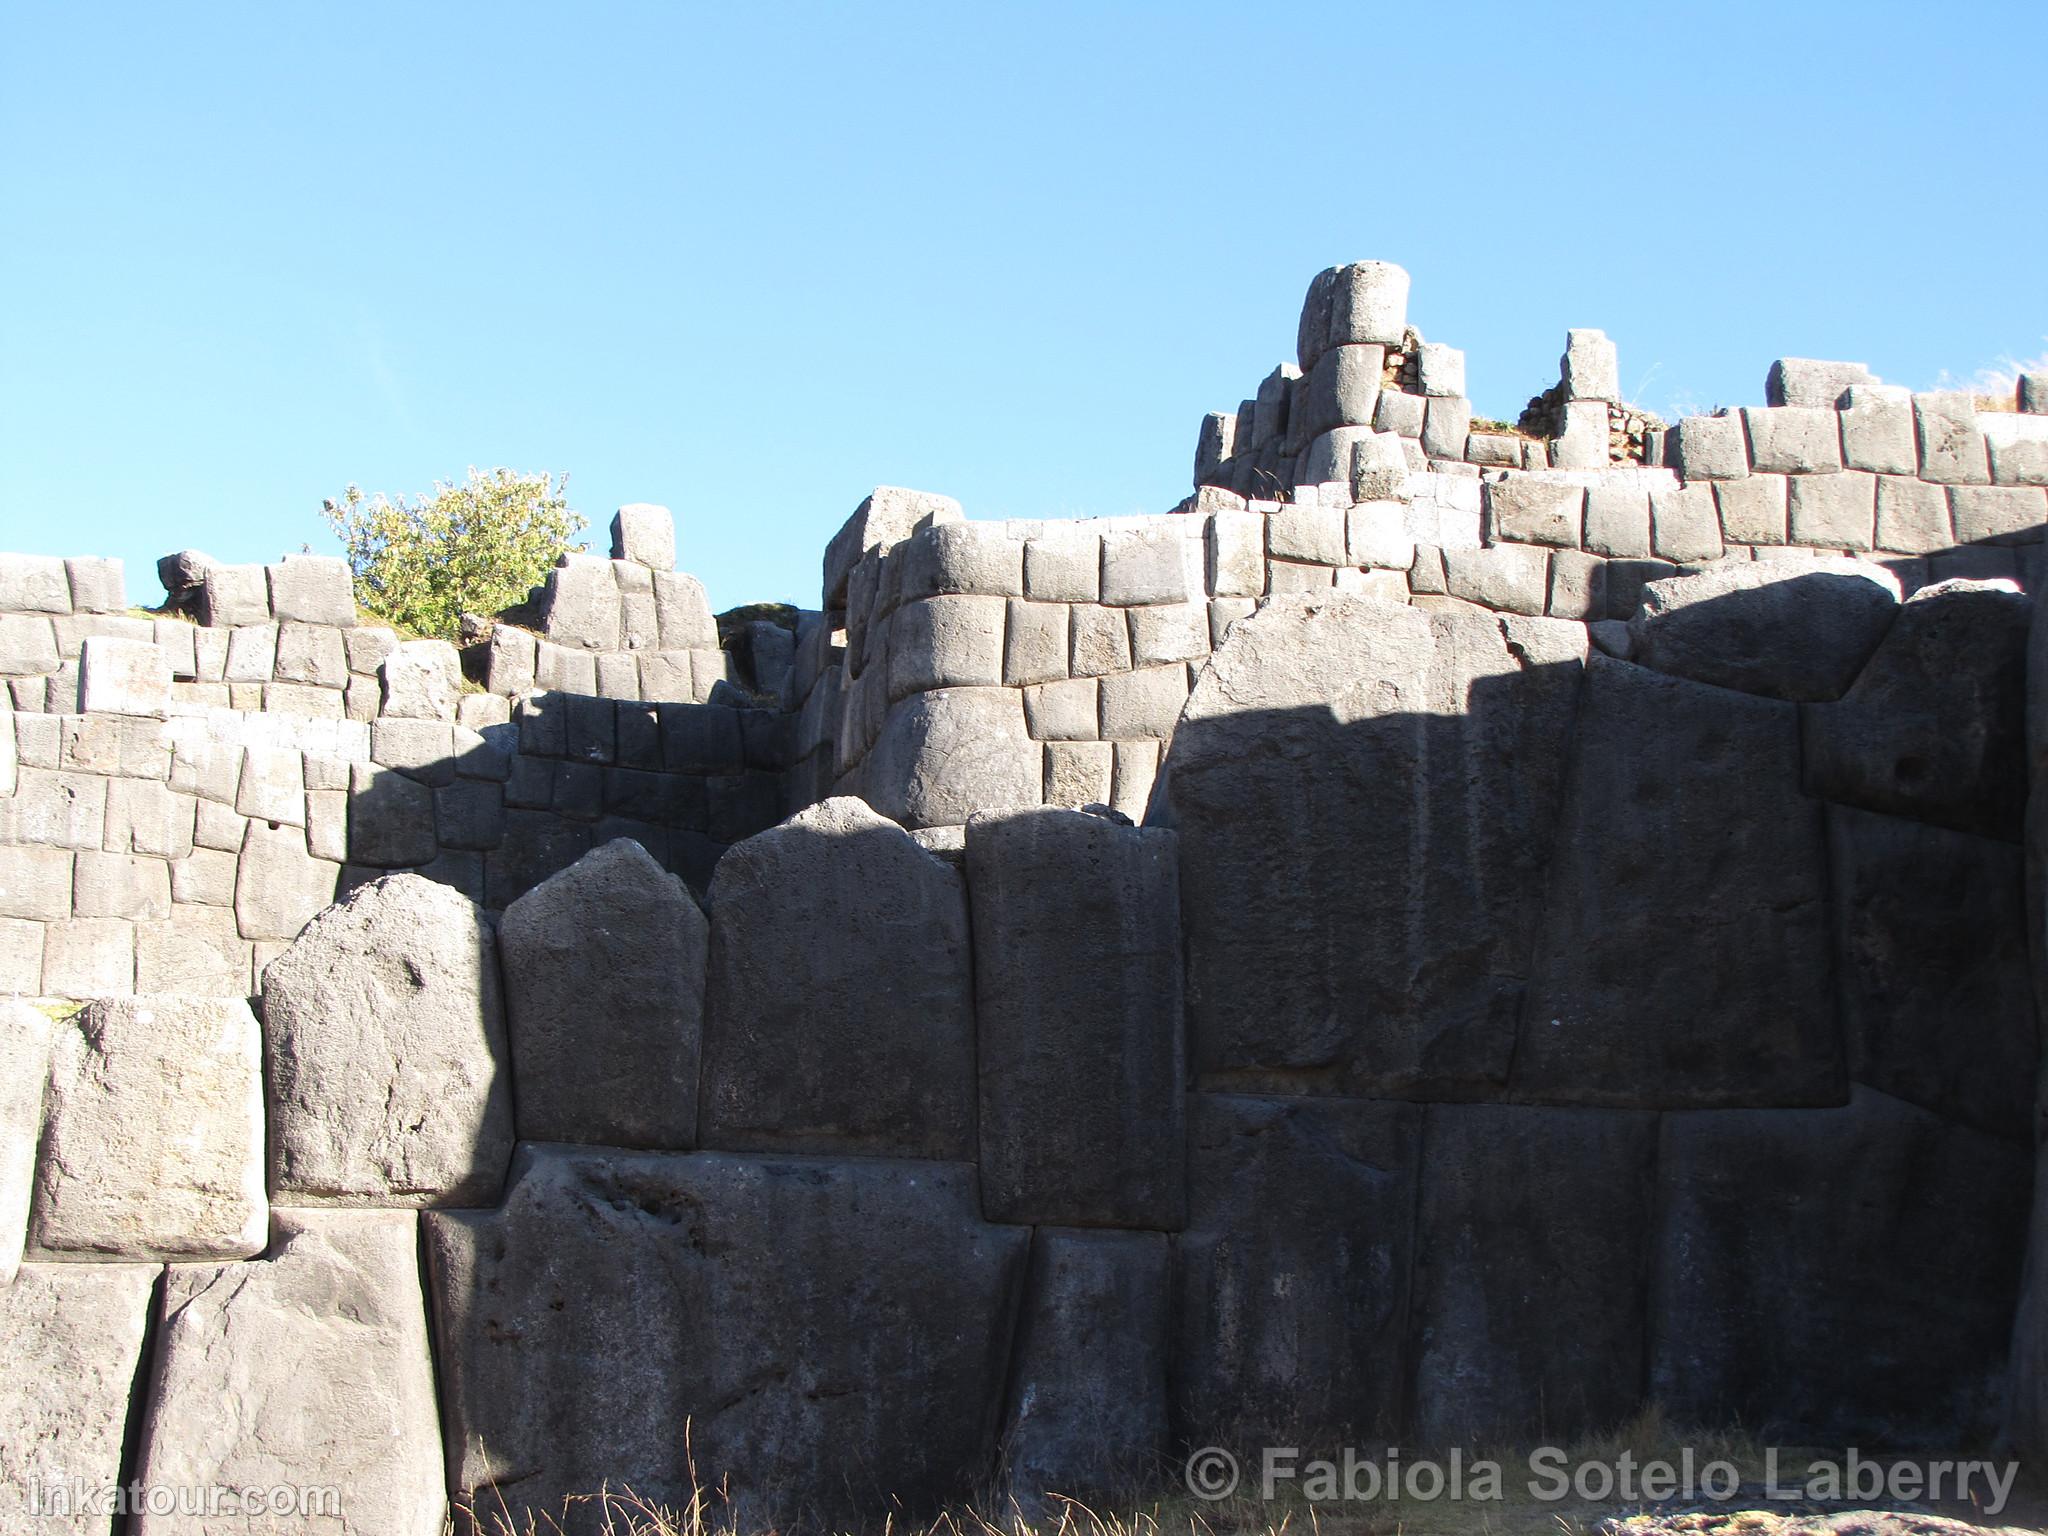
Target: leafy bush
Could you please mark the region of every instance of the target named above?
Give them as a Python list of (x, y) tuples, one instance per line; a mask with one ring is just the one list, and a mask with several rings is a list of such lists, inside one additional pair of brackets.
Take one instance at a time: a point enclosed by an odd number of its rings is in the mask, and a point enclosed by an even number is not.
[(354, 575), (358, 602), (385, 620), (424, 636), (456, 640), (461, 613), (493, 614), (522, 600), (566, 551), (584, 547), (573, 538), (589, 525), (566, 504), (567, 475), (521, 474), (500, 467), (484, 473), (471, 466), (465, 483), (436, 482), (431, 494), (419, 498), (367, 496), (352, 483), (340, 499), (323, 502), (322, 516), (340, 539)]

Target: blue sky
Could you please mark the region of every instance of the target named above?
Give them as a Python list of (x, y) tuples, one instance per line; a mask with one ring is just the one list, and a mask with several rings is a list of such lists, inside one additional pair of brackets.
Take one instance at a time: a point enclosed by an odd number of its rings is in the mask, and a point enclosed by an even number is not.
[(1398, 261), (1414, 274), (1410, 322), (1466, 351), (1476, 409), (1505, 416), (1553, 380), (1566, 327), (1600, 325), (1619, 341), (1624, 386), (1655, 410), (1757, 402), (1773, 356), (1850, 357), (1918, 387), (2048, 352), (2048, 170), (2040, 152), (2048, 5), (1795, 4), (1670, 7), (1110, 5), (36, 5), (0, 0), (0, 548), (124, 556), (132, 602), (157, 601), (153, 557), (190, 544), (235, 561), (330, 545), (317, 508), (345, 485), (414, 493), (473, 464), (570, 472), (571, 501), (601, 529), (621, 501), (661, 500), (677, 511), (681, 557), (721, 607), (758, 598), (815, 602), (822, 545), (875, 482), (955, 494), (974, 518), (1163, 511), (1184, 494), (1200, 414), (1233, 407), (1292, 346), (1299, 298), (1316, 269), (1365, 257)]

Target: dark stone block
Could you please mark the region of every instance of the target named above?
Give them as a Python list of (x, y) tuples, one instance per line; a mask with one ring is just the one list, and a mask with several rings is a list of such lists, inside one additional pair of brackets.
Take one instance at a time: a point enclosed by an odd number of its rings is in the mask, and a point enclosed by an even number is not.
[(793, 758), (795, 748), (797, 715), (788, 713), (751, 709), (739, 713), (744, 763), (750, 769), (779, 771), (787, 767)]
[(454, 784), (434, 791), (436, 820), (439, 840), (444, 848), (475, 850), (487, 850), (496, 846), (504, 831), (504, 794), (498, 785), (483, 781), (459, 780)]
[(1645, 592), (1646, 606), (1632, 621), (1633, 661), (1650, 669), (1691, 680), (1789, 701), (1836, 700), (1850, 687), (1884, 636), (1900, 605), (1890, 588), (1861, 574), (1765, 562), (1727, 565), (1651, 585)]
[(515, 704), (515, 717), (518, 728), (519, 750), (525, 754), (555, 758), (566, 756), (568, 741), (568, 695), (554, 692), (537, 692), (526, 695)]
[(998, 1486), (1005, 1503), (1032, 1520), (1058, 1509), (1052, 1496), (1078, 1498), (1140, 1494), (1152, 1488), (1168, 1454), (1167, 1369), (1169, 1239), (1161, 1234), (1041, 1228), (1034, 1236), (1009, 1392)]
[(773, 827), (784, 818), (783, 784), (779, 775), (750, 771), (742, 774), (711, 777), (707, 783), (710, 834), (729, 842), (737, 842)]
[(982, 1198), (990, 1219), (1023, 1223), (1178, 1228), (1184, 1216), (1184, 1105), (1178, 872), (1172, 831), (1123, 827), (1097, 816), (1050, 809), (974, 817), (966, 833), (966, 863), (974, 930)]
[(1163, 767), (1171, 823), (1179, 829), (1193, 1069), (1204, 1086), (1276, 1092), (1467, 1098), (1497, 1095), (1507, 1076), (1558, 801), (1585, 641), (1581, 625), (1406, 608), (1341, 593), (1277, 597), (1235, 629), (1193, 691)]
[(568, 701), (566, 729), (566, 756), (575, 761), (596, 764), (612, 764), (616, 759), (616, 706), (613, 700), (572, 694)]
[[(564, 1500), (608, 1485), (675, 1509), (687, 1506), (697, 1488), (726, 1491), (705, 1518), (743, 1531), (922, 1515), (987, 1475), (1029, 1234), (979, 1220), (972, 1166), (613, 1151), (524, 1144), (498, 1210), (431, 1213), (424, 1232), (452, 1487), (512, 1526), (563, 1518)], [(568, 1506), (567, 1536), (606, 1530), (605, 1513), (592, 1500)]]
[(1836, 806), (1829, 813), (1838, 973), (1852, 1075), (1860, 1082), (1994, 1134), (2030, 1141), (2040, 1043), (2027, 952), (2024, 881), (2020, 849), (2006, 842)]
[(661, 704), (659, 708), (663, 737), (664, 765), (670, 772), (734, 773), (744, 765), (744, 750), (736, 711), (709, 705)]
[(1587, 679), (1514, 1077), (1515, 1097), (1542, 1102), (1658, 1107), (1841, 1103), (1847, 1082), (1833, 995), (1821, 806), (1800, 793), (1797, 706), (1671, 678), (1596, 655)]
[(1355, 1447), (1399, 1432), (1408, 1360), (1404, 1349), (1422, 1109), (1414, 1104), (1338, 1099), (1274, 1099), (1196, 1094), (1190, 1106), (1189, 1222), (1177, 1241), (1175, 1334), (1171, 1367), (1176, 1438), (1191, 1445)]
[(499, 911), (550, 875), (572, 864), (591, 848), (591, 829), (587, 825), (565, 821), (550, 812), (522, 810), (507, 810), (505, 834), (498, 847), (486, 855), (486, 906)]
[(710, 894), (711, 937), (700, 1134), (704, 1145), (740, 1150), (792, 1150), (963, 1159), (974, 1152), (974, 1033), (966, 899), (960, 875), (919, 848), (904, 831), (856, 800), (832, 800), (732, 848), (720, 863)]
[(1557, 1445), (1619, 1424), (1640, 1408), (1647, 1344), (1645, 1299), (1653, 1223), (1657, 1116), (1641, 1111), (1432, 1104), (1425, 1111), (1413, 1295), (1414, 1435), (1423, 1445), (1491, 1445), (1539, 1439)]
[(617, 761), (621, 767), (650, 770), (662, 770), (664, 763), (658, 704), (621, 702), (616, 705)]
[(556, 765), (553, 808), (561, 815), (582, 820), (593, 820), (603, 813), (605, 769), (596, 763), (564, 761)]
[(1651, 1392), (1676, 1423), (1741, 1425), (1766, 1443), (1898, 1447), (1967, 1445), (1989, 1434), (1998, 1419), (2026, 1228), (2032, 1161), (2027, 1151), (1860, 1086), (1848, 1107), (1825, 1110), (1742, 1110), (1667, 1114), (1662, 1126), (1658, 1278), (1653, 1295)]
[(509, 806), (544, 810), (553, 805), (556, 762), (550, 759), (529, 757), (522, 755), (513, 759), (504, 792), (505, 803)]
[(1809, 706), (1804, 713), (1807, 787), (1811, 792), (1845, 804), (2018, 842), (2027, 793), (2025, 757), (2025, 649), (2032, 604), (2022, 595), (2003, 589), (1942, 583), (1922, 590), (1903, 606), (1886, 639), (1849, 692), (1837, 703)]

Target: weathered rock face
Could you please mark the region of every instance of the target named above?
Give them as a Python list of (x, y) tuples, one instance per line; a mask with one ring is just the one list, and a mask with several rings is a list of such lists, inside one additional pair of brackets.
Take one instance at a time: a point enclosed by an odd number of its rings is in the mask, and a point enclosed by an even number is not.
[(1049, 1495), (1080, 1497), (1142, 1492), (1163, 1463), (1168, 1449), (1167, 1366), (1169, 1243), (1164, 1235), (1042, 1228), (1034, 1236), (1002, 1441), (1001, 1497), (1029, 1519), (1046, 1513)]
[(1805, 766), (1808, 791), (1842, 803), (1991, 836), (2018, 840), (2025, 801), (2025, 650), (2032, 605), (2008, 586), (1952, 580), (1920, 590), (1901, 609), (1888, 635), (1850, 690), (1837, 702), (1805, 710)]
[(1646, 1343), (1645, 1301), (1653, 1206), (1657, 1116), (1635, 1111), (1439, 1104), (1425, 1110), (1414, 1277), (1414, 1435), (1422, 1444), (1473, 1446), (1533, 1437), (1557, 1445), (1623, 1421), (1640, 1406)]
[(876, 809), (907, 827), (961, 824), (978, 811), (1038, 805), (1042, 791), (1042, 749), (1026, 732), (1021, 695), (1014, 690), (995, 687), (949, 687), (912, 695), (890, 708), (863, 771)]
[(1826, 858), (1820, 805), (1799, 793), (1799, 722), (1793, 705), (1661, 676), (1630, 664), (1598, 656), (1590, 663), (1513, 1082), (1515, 1096), (1542, 1102), (1667, 1107), (1841, 1102), (1847, 1087), (1834, 1007), (1825, 897)]
[(513, 1140), (512, 1107), (496, 940), (481, 912), (457, 891), (420, 877), (402, 874), (373, 881), (325, 912), (263, 974), (272, 1190), (291, 1204), (470, 1205), (489, 1201), (499, 1189)]
[(2008, 843), (1842, 807), (1830, 807), (1829, 826), (1838, 974), (1851, 1071), (1856, 1080), (1987, 1132), (2023, 1141), (2031, 1136), (2038, 1043), (2034, 996), (2027, 961), (2024, 876), (2020, 849)]
[(1375, 1433), (1398, 1434), (1407, 1367), (1404, 1341), (1422, 1108), (1408, 1104), (1339, 1099), (1296, 1100), (1198, 1094), (1190, 1107), (1189, 1222), (1177, 1245), (1172, 1385), (1176, 1437), (1193, 1445), (1359, 1445)]
[(1763, 562), (1720, 566), (1691, 575), (1650, 582), (1644, 589), (1644, 607), (1631, 622), (1632, 660), (1655, 671), (1749, 693), (1795, 701), (1835, 700), (1847, 691), (1884, 636), (1898, 608), (1897, 584), (1879, 566), (1821, 570)]
[(630, 838), (608, 843), (528, 892), (506, 909), (499, 932), (516, 1087), (518, 1131), (523, 1139), (666, 1149), (689, 1148), (695, 1139), (708, 923), (685, 887)]
[(0, 1474), (0, 1530), (106, 1536), (115, 1529), (112, 1512), (61, 1519), (47, 1512), (50, 1493), (79, 1486), (96, 1491), (118, 1483), (122, 1470), (123, 1436), (147, 1324), (151, 1292), (162, 1270), (154, 1264), (25, 1264), (9, 1286), (0, 1286)]
[(55, 1028), (30, 1233), (31, 1248), (71, 1258), (156, 1259), (236, 1258), (263, 1250), (266, 1232), (261, 1045), (256, 1021), (244, 1001), (162, 996), (98, 1000)]
[(1549, 848), (1584, 643), (1580, 627), (1457, 611), (1425, 612), (1342, 593), (1279, 596), (1234, 628), (1193, 692), (1165, 764), (1172, 817), (1181, 835), (1181, 895), (1189, 956), (1188, 1001), (1195, 1071), (1209, 1083), (1300, 1091), (1464, 1097), (1497, 1089), (1507, 1072), (1544, 860)]
[[(272, 1527), (433, 1536), (442, 1529), (446, 1498), (433, 1377), (419, 1273), (416, 1216), (408, 1211), (277, 1211), (269, 1254), (261, 1261), (214, 1266), (176, 1265), (167, 1272), (138, 1472), (145, 1484), (181, 1488), (275, 1488), (281, 1485), (334, 1491), (339, 1520), (282, 1516)], [(221, 1521), (187, 1513), (142, 1516), (133, 1526), (139, 1536), (218, 1531)]]
[(976, 955), (980, 1152), (984, 1210), (997, 1221), (1178, 1228), (1184, 1209), (1184, 1115), (1180, 931), (1174, 833), (1130, 827), (1072, 811), (1043, 809), (970, 821), (965, 846)]
[(0, 1058), (9, 1064), (0, 1077), (0, 1289), (11, 1283), (20, 1261), (29, 1211), (48, 1071), (51, 1030), (49, 1020), (37, 1009), (23, 1003), (0, 1000)]
[(1657, 1297), (1653, 1310), (1651, 1390), (1677, 1423), (1741, 1423), (1769, 1443), (1900, 1446), (1966, 1443), (1995, 1424), (2018, 1279), (2031, 1172), (2027, 1152), (1861, 1087), (1847, 1107), (1829, 1110), (1736, 1110), (1663, 1116)]
[[(425, 1217), (451, 1463), (457, 1500), (495, 1478), (498, 1492), (478, 1494), (478, 1509), (559, 1516), (565, 1496), (625, 1485), (651, 1501), (680, 1507), (690, 1497), (690, 1452), (701, 1487), (728, 1486), (742, 1528), (900, 1506), (913, 1510), (959, 1492), (987, 1468), (1027, 1243), (1026, 1231), (981, 1222), (969, 1166), (614, 1152), (533, 1146), (522, 1150), (503, 1207), (493, 1212), (436, 1212)], [(592, 1505), (576, 1505), (563, 1524), (572, 1534), (600, 1527)]]
[(974, 1034), (966, 899), (961, 876), (859, 800), (829, 800), (727, 851), (709, 891), (710, 949), (699, 1137), (704, 1145), (735, 1150), (798, 1150), (969, 1159), (974, 1147)]

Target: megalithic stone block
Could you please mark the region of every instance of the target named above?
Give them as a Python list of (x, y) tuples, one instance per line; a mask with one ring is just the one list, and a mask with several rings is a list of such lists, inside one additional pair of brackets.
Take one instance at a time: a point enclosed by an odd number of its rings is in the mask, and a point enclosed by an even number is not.
[(708, 924), (681, 880), (663, 870), (638, 843), (623, 838), (607, 843), (528, 891), (505, 910), (499, 934), (516, 1089), (518, 1134), (524, 1139), (666, 1149), (688, 1148), (695, 1143)]
[(1561, 815), (1514, 1069), (1515, 1095), (1540, 1101), (1647, 1107), (1838, 1103), (1847, 1089), (1835, 1016), (1826, 911), (1826, 860), (1820, 805), (1799, 791), (1799, 711), (1793, 704), (1672, 678), (1598, 655), (1589, 662)]
[(1056, 1510), (1055, 1499), (1119, 1496), (1147, 1485), (1166, 1457), (1169, 1431), (1167, 1401), (1169, 1277), (1169, 1241), (1163, 1234), (1043, 1228), (1035, 1232), (1002, 1441), (999, 1496), (1005, 1509), (1034, 1520)]
[(836, 1161), (531, 1146), (522, 1149), (500, 1209), (432, 1212), (424, 1218), (454, 1495), (488, 1516), (561, 1518), (570, 1536), (606, 1529), (596, 1501), (563, 1505), (606, 1484), (676, 1509), (701, 1488), (711, 1492), (710, 1519), (740, 1530), (782, 1528), (806, 1518), (822, 1525), (897, 1510), (919, 1516), (987, 1476), (1029, 1234), (979, 1220), (971, 1165), (858, 1158)]
[[(720, 862), (709, 893), (710, 945), (699, 1134), (702, 1144), (723, 1149), (821, 1151), (964, 1159), (974, 1146), (974, 1050), (967, 905), (961, 876), (859, 800), (835, 797), (731, 848)], [(1036, 796), (1039, 746), (1030, 742)]]
[(239, 1257), (261, 1251), (266, 1233), (261, 1045), (256, 1020), (243, 1000), (160, 996), (98, 1000), (59, 1026), (52, 1040), (50, 1078), (30, 1230), (33, 1254), (79, 1259), (198, 1259)]
[(1180, 838), (1181, 901), (1189, 961), (1187, 995), (1195, 1073), (1231, 1072), (1243, 1087), (1402, 1095), (1495, 1093), (1506, 1077), (1527, 950), (1552, 834), (1584, 644), (1583, 628), (1560, 621), (1517, 620), (1512, 649), (1500, 619), (1468, 610), (1429, 612), (1349, 594), (1279, 595), (1234, 628), (1195, 686), (1165, 761), (1166, 794)]
[(1344, 1445), (1399, 1435), (1408, 1367), (1406, 1335), (1422, 1106), (1383, 1100), (1253, 1097), (1195, 1094), (1190, 1108), (1189, 1223), (1176, 1243), (1172, 1402), (1175, 1439), (1191, 1445)]
[(966, 861), (974, 928), (980, 1147), (984, 1209), (993, 1221), (1177, 1229), (1184, 1213), (1183, 1088), (1180, 932), (1175, 836), (1170, 830), (1126, 827), (1076, 810), (1043, 809), (976, 817), (967, 824)]
[(323, 913), (262, 973), (272, 1189), (280, 1203), (303, 1205), (472, 1205), (491, 1200), (499, 1190), (513, 1143), (512, 1098), (496, 939), (484, 915), (460, 892), (416, 875), (400, 874), (373, 881)]
[(6, 1425), (6, 1445), (0, 1456), (0, 1527), (12, 1531), (62, 1531), (87, 1536), (108, 1536), (117, 1527), (111, 1510), (61, 1520), (35, 1502), (82, 1487), (95, 1493), (118, 1485), (122, 1474), (123, 1440), (148, 1321), (152, 1290), (163, 1270), (157, 1264), (51, 1263), (25, 1265), (10, 1286), (0, 1286), (0, 1424)]
[(20, 1001), (0, 1001), (0, 1056), (10, 1063), (9, 1070), (0, 1076), (0, 1291), (12, 1282), (21, 1259), (35, 1174), (37, 1147), (42, 1127), (45, 1083), (48, 1075), (51, 1022), (40, 1010)]
[[(138, 1470), (143, 1486), (179, 1489), (303, 1489), (306, 1502), (269, 1528), (317, 1529), (339, 1514), (347, 1529), (433, 1536), (444, 1528), (446, 1488), (418, 1255), (417, 1218), (412, 1212), (297, 1210), (275, 1212), (270, 1248), (261, 1262), (172, 1266), (165, 1279)], [(138, 1536), (167, 1536), (221, 1527), (186, 1515), (144, 1512), (130, 1524)]]

